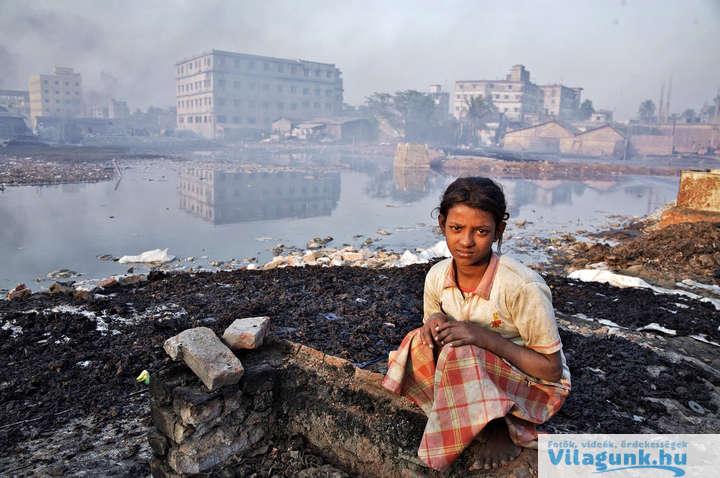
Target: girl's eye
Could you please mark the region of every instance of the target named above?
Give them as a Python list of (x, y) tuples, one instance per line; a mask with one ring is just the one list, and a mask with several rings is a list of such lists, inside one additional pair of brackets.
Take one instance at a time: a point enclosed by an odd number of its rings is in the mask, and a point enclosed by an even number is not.
[(482, 229), (480, 229), (476, 231), (478, 234), (483, 235), (487, 234), (488, 232), (489, 231)]
[(450, 226), (453, 231), (459, 231), (461, 228), (462, 227), (457, 225), (453, 225), (451, 226)]

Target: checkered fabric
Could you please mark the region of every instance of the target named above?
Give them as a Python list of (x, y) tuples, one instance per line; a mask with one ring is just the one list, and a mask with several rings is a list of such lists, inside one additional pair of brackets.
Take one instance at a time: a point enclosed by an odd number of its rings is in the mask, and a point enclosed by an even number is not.
[(535, 379), (523, 373), (496, 355), (476, 346), (443, 347), (436, 359), (433, 349), (421, 342), (419, 335), (421, 329), (416, 329), (407, 335), (397, 350), (390, 353), (388, 369), (382, 385), (387, 389), (407, 397), (419, 406), (429, 418), (418, 451), (419, 458), (430, 467), (440, 471), (451, 464), (491, 420), (504, 416), (511, 440), (519, 446), (535, 446), (537, 437), (535, 425), (545, 422), (561, 407), (570, 390), (570, 383), (562, 383), (555, 386), (538, 383)]

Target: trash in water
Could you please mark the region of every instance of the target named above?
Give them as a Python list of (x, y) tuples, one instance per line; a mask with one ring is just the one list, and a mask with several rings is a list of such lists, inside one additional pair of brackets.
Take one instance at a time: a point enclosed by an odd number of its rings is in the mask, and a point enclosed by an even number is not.
[(175, 257), (167, 254), (168, 249), (167, 248), (163, 250), (157, 249), (147, 251), (135, 256), (123, 256), (117, 261), (120, 263), (165, 263), (173, 261)]

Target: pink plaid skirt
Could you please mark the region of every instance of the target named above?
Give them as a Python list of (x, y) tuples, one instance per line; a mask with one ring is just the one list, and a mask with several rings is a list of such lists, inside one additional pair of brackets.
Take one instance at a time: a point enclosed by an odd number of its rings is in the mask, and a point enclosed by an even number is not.
[(440, 470), (450, 465), (492, 419), (504, 417), (512, 441), (519, 446), (533, 446), (538, 438), (535, 424), (545, 423), (561, 406), (570, 391), (570, 384), (564, 381), (555, 385), (544, 384), (523, 373), (493, 353), (472, 345), (456, 347), (446, 346), (441, 349), (436, 363), (433, 349), (421, 342), (418, 335), (421, 329), (415, 329), (406, 336), (397, 351), (390, 352), (388, 370), (383, 382), (386, 389), (409, 398), (421, 408), (429, 418), (418, 451), (419, 458), (430, 467)]

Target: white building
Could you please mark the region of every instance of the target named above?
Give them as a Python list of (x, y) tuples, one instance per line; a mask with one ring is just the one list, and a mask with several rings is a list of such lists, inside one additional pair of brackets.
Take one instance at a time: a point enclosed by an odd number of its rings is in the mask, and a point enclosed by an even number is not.
[(82, 82), (80, 73), (75, 73), (72, 68), (55, 67), (52, 75), (42, 74), (31, 76), (29, 82), (30, 113), (33, 126), (35, 125), (37, 117), (79, 117), (83, 115)]
[(176, 63), (177, 128), (190, 130), (208, 138), (229, 137), (247, 130), (270, 130), (272, 122), (282, 117), (294, 120), (300, 120), (340, 114), (342, 110), (343, 86), (340, 70), (333, 64), (268, 57), (215, 50)]

